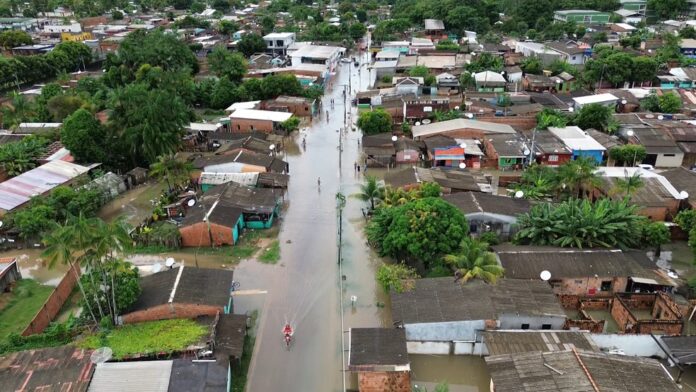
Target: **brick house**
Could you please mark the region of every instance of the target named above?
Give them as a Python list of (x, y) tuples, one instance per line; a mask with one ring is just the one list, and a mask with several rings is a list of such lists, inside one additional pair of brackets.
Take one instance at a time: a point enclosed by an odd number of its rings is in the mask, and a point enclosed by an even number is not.
[(405, 332), (403, 328), (350, 328), (350, 343), (348, 359), (348, 370), (358, 374), (358, 387), (360, 392), (411, 392), (410, 375), (410, 362), (408, 357)]
[(190, 208), (180, 225), (179, 230), (181, 237), (181, 243), (183, 247), (217, 246), (226, 245), (234, 245), (238, 240), (244, 226), (242, 210), (234, 207), (226, 206), (218, 203), (214, 203), (209, 207), (200, 204)]
[(254, 229), (264, 229), (272, 227), (275, 218), (280, 215), (281, 197), (282, 191), (277, 189), (269, 188), (254, 188), (237, 184), (233, 182), (230, 182), (212, 187), (200, 197), (200, 202), (204, 204), (212, 205), (217, 202), (220, 205), (236, 208), (242, 210), (244, 227)]
[(658, 292), (656, 293), (626, 293), (616, 294), (611, 306), (611, 315), (618, 325), (620, 331), (626, 333), (680, 335), (683, 328), (683, 316), (674, 300), (665, 293)]
[(284, 96), (280, 96), (272, 100), (268, 100), (261, 103), (261, 110), (267, 110), (291, 113), (296, 116), (305, 117), (309, 117), (315, 115), (315, 102), (303, 97)]
[(282, 129), (281, 124), (291, 118), (293, 115), (292, 113), (273, 111), (250, 109), (239, 109), (230, 114), (230, 131), (239, 133), (243, 132), (258, 131), (266, 133), (271, 133), (284, 134), (285, 130)]
[(141, 294), (137, 301), (128, 311), (119, 317), (119, 323), (124, 324), (166, 319), (187, 318), (195, 318), (201, 316), (215, 316), (219, 313), (228, 313), (230, 308), (231, 300), (230, 294), (233, 282), (233, 271), (229, 270), (198, 268), (186, 268), (182, 266), (140, 278)]

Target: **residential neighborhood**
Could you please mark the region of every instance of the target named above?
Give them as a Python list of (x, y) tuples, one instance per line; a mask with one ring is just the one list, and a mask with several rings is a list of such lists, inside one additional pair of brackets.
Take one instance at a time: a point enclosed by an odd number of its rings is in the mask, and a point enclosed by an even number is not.
[(0, 391), (347, 391), (376, 392), (659, 391), (696, 390), (696, 57), (696, 3), (689, 0), (535, 0), (466, 2), (422, 0), (333, 1), (265, 0), (0, 1)]

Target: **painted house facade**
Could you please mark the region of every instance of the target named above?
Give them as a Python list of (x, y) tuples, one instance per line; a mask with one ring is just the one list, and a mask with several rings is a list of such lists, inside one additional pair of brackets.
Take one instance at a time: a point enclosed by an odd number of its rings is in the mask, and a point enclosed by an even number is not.
[(561, 22), (575, 22), (581, 24), (604, 24), (609, 23), (610, 17), (610, 13), (603, 12), (592, 10), (559, 10), (554, 12), (554, 20)]

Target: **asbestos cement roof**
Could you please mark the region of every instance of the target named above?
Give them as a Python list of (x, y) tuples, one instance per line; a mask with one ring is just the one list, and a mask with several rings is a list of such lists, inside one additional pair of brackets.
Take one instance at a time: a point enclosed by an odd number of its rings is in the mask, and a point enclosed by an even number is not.
[(443, 199), (457, 208), (465, 214), (485, 213), (496, 214), (515, 217), (520, 214), (527, 213), (531, 207), (530, 202), (525, 199), (502, 196), (478, 192), (461, 192), (442, 196)]
[(12, 353), (0, 358), (0, 388), (4, 391), (27, 391), (60, 392), (64, 391), (77, 392), (86, 392), (94, 369), (90, 359), (91, 350), (80, 349), (73, 346), (63, 346), (53, 348), (29, 350)]
[(428, 323), (473, 320), (495, 320), (502, 314), (533, 315), (551, 315), (565, 317), (565, 314), (550, 286), (541, 280), (528, 281), (501, 279), (494, 285), (489, 285), (479, 280), (475, 280), (464, 283), (455, 282), (453, 277), (415, 279), (413, 289), (401, 293), (391, 292), (393, 319), (409, 324)]
[(541, 331), (521, 330), (509, 331), (499, 330), (497, 331), (482, 331), (482, 338), (489, 355), (512, 354), (539, 351), (543, 352), (564, 351), (573, 348), (591, 351), (600, 351), (587, 332), (565, 331)]
[(496, 392), (536, 392), (540, 391), (585, 392), (607, 391), (618, 392), (675, 392), (680, 390), (660, 363), (654, 359), (624, 356), (590, 352), (569, 350), (561, 352), (536, 352), (491, 356), (485, 358)]
[(468, 129), (481, 131), (486, 134), (516, 134), (515, 130), (510, 126), (505, 124), (500, 124), (476, 120), (463, 119), (462, 118), (437, 122), (425, 125), (414, 126), (412, 129), (412, 133), (414, 138), (429, 136), (447, 132)]
[(173, 361), (169, 360), (163, 361), (146, 361), (103, 363), (97, 364), (92, 380), (89, 387), (89, 392), (111, 392), (130, 391), (159, 392), (167, 392), (170, 381), (170, 377)]
[(405, 330), (401, 328), (351, 328), (350, 335), (349, 368), (365, 369), (365, 367), (382, 366), (390, 365), (393, 366), (408, 366), (409, 364), (406, 342)]
[(292, 113), (284, 112), (262, 110), (252, 109), (237, 109), (228, 117), (231, 119), (237, 119), (260, 120), (268, 120), (280, 123), (286, 121), (292, 117)]

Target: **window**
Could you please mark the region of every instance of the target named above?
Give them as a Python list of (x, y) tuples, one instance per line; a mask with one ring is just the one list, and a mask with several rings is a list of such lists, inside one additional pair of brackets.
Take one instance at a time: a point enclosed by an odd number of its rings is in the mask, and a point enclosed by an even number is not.
[(252, 125), (250, 125), (250, 130), (253, 131), (254, 131), (254, 126)]
[(576, 60), (576, 56), (572, 56), (572, 60)]
[(522, 331), (523, 330), (528, 330), (530, 327), (531, 326), (527, 323), (523, 324), (521, 326)]
[(612, 281), (602, 281), (601, 283), (600, 290), (603, 291), (610, 291), (612, 286)]
[(551, 324), (542, 324), (541, 329), (544, 330), (550, 330), (551, 328)]
[(583, 17), (584, 21), (585, 22), (591, 22), (591, 16), (587, 15), (586, 15)]
[(583, 282), (583, 280), (575, 280), (574, 283), (577, 284), (582, 284)]
[(558, 155), (549, 155), (548, 160), (550, 162), (558, 162), (559, 158)]
[(240, 130), (241, 130), (241, 127), (238, 123), (237, 125), (237, 129)]
[(272, 47), (274, 46), (273, 41), (267, 41), (267, 45), (268, 47)]
[(663, 154), (664, 157), (674, 157), (677, 155), (675, 154)]
[(277, 40), (276, 42), (276, 46), (278, 47), (282, 47), (284, 46), (284, 42), (281, 40)]

